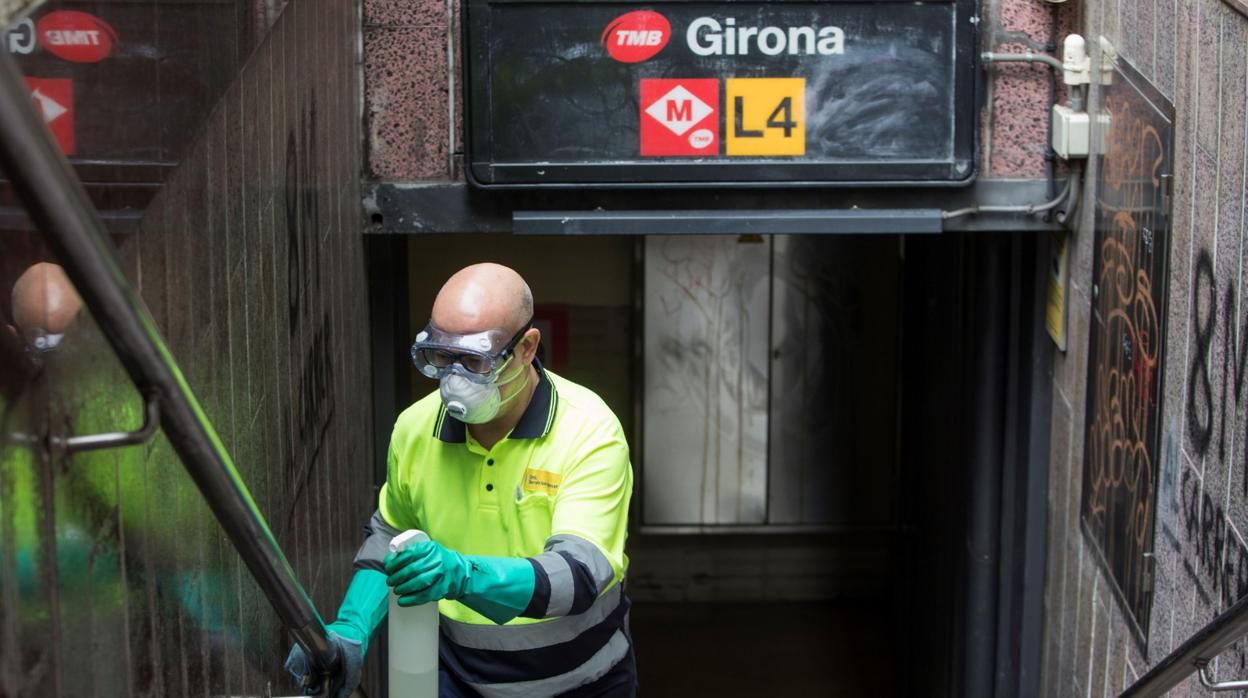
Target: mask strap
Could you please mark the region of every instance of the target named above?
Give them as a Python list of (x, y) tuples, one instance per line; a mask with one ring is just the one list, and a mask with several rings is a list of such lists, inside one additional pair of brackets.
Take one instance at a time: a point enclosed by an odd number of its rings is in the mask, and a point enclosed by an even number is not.
[[(525, 376), (527, 381), (527, 371), (528, 365), (521, 367), (521, 371), (514, 376), (504, 381), (495, 384), (500, 388), (509, 384), (521, 376)], [(516, 391), (511, 395), (499, 401), (500, 408), (522, 393), (523, 389)], [(509, 363), (515, 356), (514, 352), (508, 359)]]

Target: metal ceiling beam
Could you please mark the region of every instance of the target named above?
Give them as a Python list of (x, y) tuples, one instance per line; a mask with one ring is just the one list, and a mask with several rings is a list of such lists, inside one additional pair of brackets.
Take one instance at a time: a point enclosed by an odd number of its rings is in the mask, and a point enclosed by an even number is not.
[[(574, 228), (599, 234), (638, 234), (664, 231), (641, 227), (642, 217), (675, 216), (674, 220), (702, 217), (709, 224), (709, 211), (722, 218), (744, 220), (760, 214), (788, 219), (782, 225), (797, 228), (803, 217), (812, 228), (816, 217), (826, 219), (818, 233), (855, 221), (901, 214), (901, 225), (911, 225), (934, 210), (952, 210), (975, 206), (1042, 204), (1048, 196), (1047, 183), (1040, 179), (1022, 180), (981, 180), (965, 188), (915, 189), (888, 188), (844, 190), (677, 190), (613, 191), (607, 190), (483, 191), (461, 182), (380, 182), (363, 185), (363, 230), (370, 234), (473, 233), (533, 232), (540, 218), (575, 213), (578, 220)], [(1040, 216), (1014, 213), (983, 213), (945, 220), (943, 231), (1037, 232), (1056, 230), (1061, 226)], [(634, 221), (613, 231), (603, 220), (609, 217)], [(870, 232), (891, 232), (882, 228)]]

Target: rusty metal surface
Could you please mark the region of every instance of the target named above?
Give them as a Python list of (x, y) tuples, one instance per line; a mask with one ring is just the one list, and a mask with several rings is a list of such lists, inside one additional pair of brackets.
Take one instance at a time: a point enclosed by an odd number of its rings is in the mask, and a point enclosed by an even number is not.
[[(361, 524), (372, 510), (370, 419), (362, 250), (356, 224), (359, 126), (355, 111), (354, 9), (326, 0), (292, 3), (217, 107), (138, 228), (120, 247), (122, 261), (255, 499), (318, 608), (330, 618), (346, 585)], [(78, 314), (55, 351), (35, 355), (15, 315), (10, 289), (30, 264), (54, 260), (36, 232), (0, 235), (0, 696), (250, 694), (295, 692), (280, 665), (290, 644), (271, 609), (220, 530), (163, 435), (146, 445), (76, 455), (46, 446), (50, 438), (139, 427), (143, 404), (86, 311)], [(7, 438), (11, 433), (36, 434), (35, 444)]]

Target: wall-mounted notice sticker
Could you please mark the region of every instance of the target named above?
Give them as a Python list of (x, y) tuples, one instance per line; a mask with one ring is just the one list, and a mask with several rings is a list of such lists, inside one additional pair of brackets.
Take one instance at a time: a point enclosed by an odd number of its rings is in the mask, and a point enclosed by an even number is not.
[(730, 156), (800, 156), (806, 153), (805, 110), (805, 78), (729, 78), (726, 82), (726, 154)]
[(58, 143), (65, 155), (74, 155), (76, 150), (74, 126), (72, 79), (25, 78), (37, 109)]
[(719, 151), (719, 81), (715, 79), (641, 79), (640, 86), (641, 123), (640, 128), (640, 155), (645, 156), (716, 156)]
[(1046, 299), (1046, 329), (1059, 351), (1067, 351), (1067, 309), (1068, 263), (1069, 257), (1066, 231), (1054, 231), (1051, 236)]

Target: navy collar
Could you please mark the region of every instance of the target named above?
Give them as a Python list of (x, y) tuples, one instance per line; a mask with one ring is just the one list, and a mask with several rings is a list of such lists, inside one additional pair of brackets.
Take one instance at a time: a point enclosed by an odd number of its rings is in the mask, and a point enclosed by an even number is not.
[[(507, 438), (512, 439), (527, 439), (540, 438), (548, 434), (553, 424), (558, 397), (552, 382), (538, 359), (534, 358), (533, 365), (538, 374), (538, 383), (527, 407), (520, 419)], [(466, 443), (466, 425), (446, 412), (445, 406), (441, 406), (435, 424), (434, 433), (438, 439), (448, 443)]]

